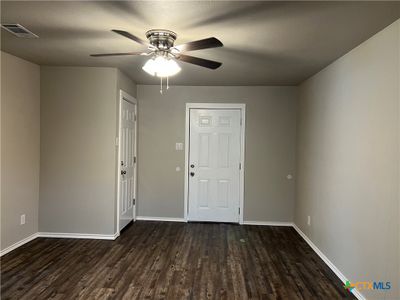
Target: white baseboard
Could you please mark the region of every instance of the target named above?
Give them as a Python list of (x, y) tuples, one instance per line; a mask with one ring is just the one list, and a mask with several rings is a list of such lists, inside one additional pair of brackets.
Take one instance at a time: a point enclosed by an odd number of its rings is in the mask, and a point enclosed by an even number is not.
[(243, 221), (243, 225), (250, 225), (267, 226), (293, 226), (293, 223), (291, 222), (274, 222), (256, 221)]
[(52, 238), (63, 238), (86, 239), (95, 239), (110, 240), (114, 240), (119, 236), (119, 232), (111, 235), (93, 234), (71, 233), (65, 233), (43, 232), (37, 232), (14, 244), (0, 251), (0, 257), (8, 253), (29, 242), (39, 237)]
[(93, 234), (73, 233), (66, 233), (46, 232), (39, 232), (37, 237), (54, 238), (63, 238), (84, 239), (94, 239), (111, 240), (115, 240), (118, 236), (119, 234), (117, 233), (109, 235), (97, 234)]
[[(33, 240), (38, 237), (55, 238), (63, 238), (86, 239), (92, 239), (115, 240), (119, 236), (119, 232), (111, 235), (93, 234), (71, 233), (38, 232), (33, 234), (14, 244), (0, 251), (0, 257)], [(348, 279), (322, 252), (300, 229), (296, 224), (289, 222), (273, 222), (251, 221), (244, 221), (243, 225), (277, 226), (292, 226), (297, 232), (308, 244), (318, 256), (322, 259), (341, 281), (345, 284)], [(170, 218), (156, 217), (138, 216), (135, 220), (156, 221), (181, 222), (185, 222), (184, 218)], [(358, 290), (354, 289), (351, 291), (358, 300), (367, 300)]]
[(136, 220), (149, 221), (158, 221), (175, 222), (185, 222), (184, 218), (176, 218), (162, 217), (158, 217), (142, 216), (138, 216), (137, 215)]
[[(301, 230), (297, 225), (293, 223), (293, 227), (298, 233), (308, 244), (313, 250), (328, 266), (343, 283), (345, 284), (348, 279), (322, 252)], [(366, 299), (359, 291), (354, 288), (352, 292), (355, 297), (360, 300), (366, 300)]]
[(35, 233), (27, 237), (20, 241), (19, 241), (0, 251), (0, 257), (10, 252), (27, 243), (33, 240), (38, 237), (38, 233)]

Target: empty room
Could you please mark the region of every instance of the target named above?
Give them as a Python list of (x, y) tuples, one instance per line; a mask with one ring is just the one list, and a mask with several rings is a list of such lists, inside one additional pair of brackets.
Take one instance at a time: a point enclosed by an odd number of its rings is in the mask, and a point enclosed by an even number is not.
[(400, 1), (213, 1), (0, 1), (1, 9), (1, 178), (0, 299), (232, 299), (317, 300), (351, 299), (400, 300)]

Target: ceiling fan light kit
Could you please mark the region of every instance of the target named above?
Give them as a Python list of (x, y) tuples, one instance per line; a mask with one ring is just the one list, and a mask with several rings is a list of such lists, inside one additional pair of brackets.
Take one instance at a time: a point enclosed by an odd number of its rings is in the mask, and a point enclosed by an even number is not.
[(184, 62), (215, 70), (220, 67), (222, 63), (214, 61), (186, 55), (182, 54), (184, 52), (211, 48), (222, 47), (223, 43), (214, 37), (213, 37), (191, 42), (177, 46), (173, 46), (177, 37), (176, 33), (169, 30), (159, 29), (153, 29), (146, 32), (147, 42), (135, 36), (128, 32), (120, 30), (111, 30), (114, 32), (148, 47), (148, 52), (109, 53), (111, 54), (92, 54), (93, 57), (119, 56), (132, 55), (152, 55), (152, 57), (146, 62), (142, 68), (148, 74), (159, 77), (161, 81), (161, 88), (160, 93), (162, 93), (162, 82), (163, 78), (167, 78), (167, 89), (169, 88), (168, 83), (168, 78), (175, 75), (181, 71), (181, 69), (176, 60), (180, 60)]
[(168, 77), (173, 76), (180, 72), (181, 70), (180, 66), (172, 59), (167, 57), (161, 56), (154, 56), (148, 60), (142, 68), (144, 71), (153, 76), (162, 77)]

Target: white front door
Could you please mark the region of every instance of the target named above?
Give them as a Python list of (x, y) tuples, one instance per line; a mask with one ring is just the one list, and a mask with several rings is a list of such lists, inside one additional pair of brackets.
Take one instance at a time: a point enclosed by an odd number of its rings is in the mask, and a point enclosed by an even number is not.
[(136, 132), (136, 105), (127, 101), (122, 98), (120, 110), (120, 132), (119, 136), (120, 140), (120, 164), (119, 209), (119, 230), (125, 227), (134, 217), (134, 210), (136, 190), (135, 172), (136, 164), (135, 150), (136, 148), (136, 140), (135, 136)]
[(241, 111), (238, 109), (190, 109), (190, 130), (189, 134), (190, 138), (189, 153), (189, 200), (188, 221), (239, 222), (240, 177), (241, 125)]

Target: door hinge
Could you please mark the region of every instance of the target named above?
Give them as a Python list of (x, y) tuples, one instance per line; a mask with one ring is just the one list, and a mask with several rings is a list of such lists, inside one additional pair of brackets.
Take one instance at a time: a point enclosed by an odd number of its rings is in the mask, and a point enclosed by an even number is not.
[(136, 200), (137, 199), (133, 198), (132, 203), (132, 205), (135, 205), (136, 204)]
[(134, 121), (137, 121), (137, 115), (135, 113), (134, 117)]
[(241, 163), (239, 163), (239, 170), (241, 170)]
[(136, 156), (134, 156), (133, 161), (135, 164), (136, 162)]

